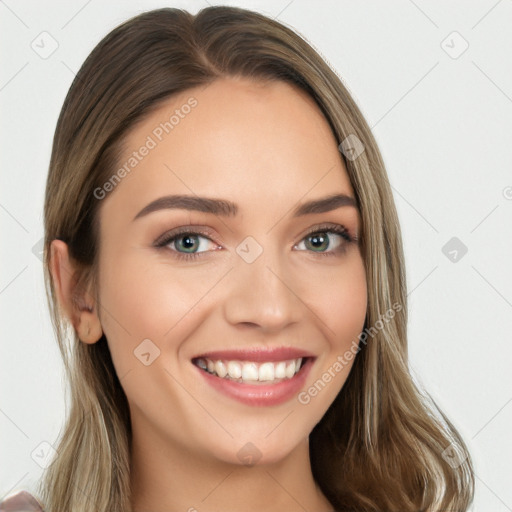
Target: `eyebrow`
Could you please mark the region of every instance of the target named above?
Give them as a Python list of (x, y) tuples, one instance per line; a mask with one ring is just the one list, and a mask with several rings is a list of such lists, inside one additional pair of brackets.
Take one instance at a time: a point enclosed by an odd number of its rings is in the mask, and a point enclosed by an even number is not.
[[(196, 211), (223, 216), (236, 216), (238, 212), (238, 205), (228, 200), (186, 195), (167, 195), (159, 198), (151, 202), (138, 212), (133, 221), (150, 213), (165, 209), (182, 209), (192, 211)], [(357, 208), (357, 201), (352, 197), (345, 194), (337, 194), (305, 202), (296, 207), (291, 216), (296, 217), (312, 214), (324, 213), (341, 207), (348, 206)]]

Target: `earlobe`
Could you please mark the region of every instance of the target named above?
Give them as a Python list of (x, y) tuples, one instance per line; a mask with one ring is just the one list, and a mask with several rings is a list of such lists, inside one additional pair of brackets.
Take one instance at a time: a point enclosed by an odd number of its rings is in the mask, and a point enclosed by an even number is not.
[(52, 241), (50, 248), (50, 268), (54, 287), (60, 307), (64, 314), (69, 320), (73, 326), (80, 340), (86, 343), (91, 344), (96, 342), (102, 337), (103, 333), (94, 298), (85, 290), (78, 289), (77, 284), (77, 270), (71, 261), (67, 244), (61, 240), (56, 239)]
[[(102, 327), (98, 317), (94, 310), (85, 314), (81, 315), (80, 320), (78, 327), (79, 328), (75, 327), (77, 333), (80, 340), (85, 343), (90, 344), (96, 343), (102, 337), (103, 333)], [(86, 316), (90, 316), (90, 320), (87, 320)]]

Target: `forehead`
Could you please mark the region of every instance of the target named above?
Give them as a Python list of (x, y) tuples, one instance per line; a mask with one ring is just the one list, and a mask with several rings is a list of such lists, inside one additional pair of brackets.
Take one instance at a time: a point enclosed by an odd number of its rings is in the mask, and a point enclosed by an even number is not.
[(165, 193), (183, 193), (235, 198), (256, 205), (265, 202), (289, 201), (290, 196), (296, 200), (310, 192), (314, 195), (339, 192), (352, 193), (350, 181), (338, 149), (338, 144), (327, 121), (313, 99), (302, 90), (282, 81), (264, 82), (232, 78), (218, 80), (208, 85), (186, 90), (168, 99), (133, 128), (124, 140), (124, 151), (118, 166), (127, 169), (108, 202), (116, 203), (126, 196), (132, 196), (138, 205)]

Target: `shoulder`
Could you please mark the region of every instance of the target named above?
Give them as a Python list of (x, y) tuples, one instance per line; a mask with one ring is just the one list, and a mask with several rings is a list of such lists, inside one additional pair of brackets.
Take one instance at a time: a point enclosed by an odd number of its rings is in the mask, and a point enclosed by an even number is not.
[(44, 512), (44, 511), (41, 505), (32, 494), (25, 490), (21, 490), (14, 493), (0, 501), (0, 512)]

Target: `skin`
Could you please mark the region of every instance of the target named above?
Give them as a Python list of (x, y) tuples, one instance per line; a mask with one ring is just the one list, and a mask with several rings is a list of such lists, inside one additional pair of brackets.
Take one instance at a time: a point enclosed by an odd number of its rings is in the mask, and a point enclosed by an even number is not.
[[(101, 214), (98, 303), (86, 293), (80, 307), (71, 304), (73, 266), (63, 241), (52, 242), (52, 269), (59, 301), (83, 343), (94, 343), (105, 333), (118, 376), (129, 401), (133, 433), (131, 478), (133, 511), (199, 510), (204, 511), (327, 511), (333, 509), (313, 479), (309, 461), (308, 436), (343, 386), (353, 363), (353, 359), (305, 406), (295, 398), (283, 404), (259, 408), (240, 403), (207, 386), (190, 359), (201, 352), (246, 347), (294, 346), (310, 351), (317, 357), (303, 389), (309, 388), (347, 350), (363, 329), (367, 303), (366, 277), (360, 246), (332, 232), (328, 246), (317, 252), (305, 243), (309, 231), (326, 222), (346, 227), (351, 235), (360, 235), (360, 215), (355, 207), (346, 206), (293, 219), (290, 212), (300, 203), (340, 192), (355, 197), (334, 136), (313, 99), (285, 82), (264, 83), (229, 78), (176, 95), (134, 128), (125, 139), (126, 158), (143, 144), (154, 128), (193, 95), (199, 103), (102, 201)], [(227, 199), (239, 204), (239, 213), (232, 218), (174, 209), (161, 210), (133, 220), (134, 216), (152, 200), (168, 194), (185, 194)], [(171, 229), (188, 225), (211, 228), (212, 238), (201, 238), (200, 257), (190, 262), (175, 258), (183, 238), (160, 249), (153, 246), (156, 239)], [(248, 235), (253, 237), (264, 251), (253, 263), (247, 263), (235, 250)], [(133, 352), (147, 338), (161, 351), (150, 365), (143, 365)], [(262, 455), (255, 466), (245, 466), (236, 453), (250, 441)], [(337, 245), (344, 245), (345, 251), (336, 254)]]

